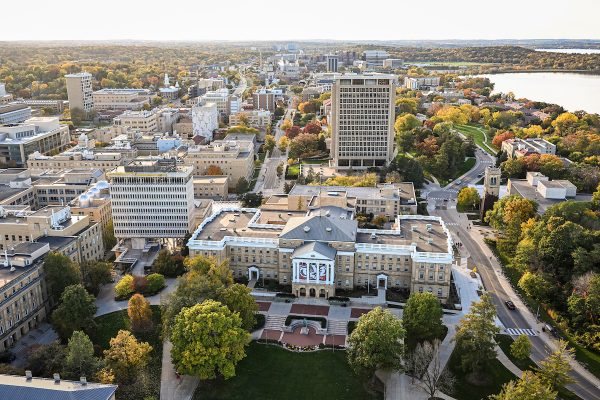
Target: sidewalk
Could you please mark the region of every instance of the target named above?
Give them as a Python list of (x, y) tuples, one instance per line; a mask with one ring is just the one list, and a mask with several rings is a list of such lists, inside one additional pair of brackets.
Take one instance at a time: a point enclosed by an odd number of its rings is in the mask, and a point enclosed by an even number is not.
[(163, 345), (162, 362), (161, 379), (160, 400), (187, 400), (191, 399), (199, 383), (199, 378), (188, 376), (180, 376), (178, 379), (171, 361), (171, 353), (172, 345), (170, 341), (164, 341)]

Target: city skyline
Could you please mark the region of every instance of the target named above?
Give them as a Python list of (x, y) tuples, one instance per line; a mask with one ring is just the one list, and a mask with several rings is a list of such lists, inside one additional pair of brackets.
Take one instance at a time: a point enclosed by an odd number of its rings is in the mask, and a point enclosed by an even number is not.
[[(501, 8), (481, 11), (481, 4), (473, 0), (467, 0), (459, 7), (437, 0), (430, 2), (427, 10), (414, 10), (411, 6), (382, 1), (368, 6), (372, 9), (373, 18), (355, 12), (355, 6), (342, 7), (340, 2), (323, 3), (313, 0), (308, 0), (301, 5), (283, 4), (268, 0), (259, 6), (237, 0), (232, 0), (229, 9), (235, 11), (222, 18), (201, 17), (209, 11), (203, 4), (193, 3), (185, 5), (185, 14), (175, 10), (162, 10), (162, 3), (155, 1), (146, 2), (142, 8), (138, 2), (127, 3), (108, 0), (92, 13), (73, 0), (66, 0), (59, 9), (52, 3), (36, 3), (36, 13), (29, 12), (27, 29), (23, 29), (22, 20), (6, 18), (3, 22), (5, 29), (2, 40), (90, 40), (219, 41), (252, 40), (256, 41), (277, 40), (480, 40), (507, 39), (600, 39), (600, 27), (594, 20), (600, 11), (600, 5), (592, 0), (574, 0), (568, 8), (547, 6), (540, 1), (525, 2), (506, 0)], [(69, 23), (53, 25), (50, 31), (46, 29), (48, 19), (65, 20)], [(17, 3), (9, 3), (3, 6), (7, 16), (16, 11)], [(278, 24), (285, 14), (293, 16), (296, 24)], [(151, 22), (156, 18), (161, 18), (160, 29), (152, 28)], [(108, 25), (101, 23), (116, 18), (120, 23)], [(150, 24), (131, 23), (131, 17), (135, 20), (147, 20)], [(250, 21), (273, 21), (267, 24), (247, 23)], [(503, 27), (493, 21), (507, 21)], [(197, 23), (193, 22), (192, 16), (198, 16)], [(167, 23), (171, 20), (186, 23)], [(227, 23), (227, 29), (222, 29), (223, 23)], [(380, 14), (381, 9), (388, 10)]]

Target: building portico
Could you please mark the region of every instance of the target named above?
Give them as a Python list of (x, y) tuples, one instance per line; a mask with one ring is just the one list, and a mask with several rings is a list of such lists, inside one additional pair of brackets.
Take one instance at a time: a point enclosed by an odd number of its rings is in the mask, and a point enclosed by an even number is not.
[(297, 296), (320, 297), (328, 298), (329, 296), (334, 294), (335, 272), (335, 262), (336, 250), (321, 242), (309, 242), (295, 249), (292, 255), (292, 289)]

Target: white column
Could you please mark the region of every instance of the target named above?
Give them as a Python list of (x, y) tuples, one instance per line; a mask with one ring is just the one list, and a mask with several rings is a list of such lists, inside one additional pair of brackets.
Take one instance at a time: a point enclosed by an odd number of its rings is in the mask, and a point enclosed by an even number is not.
[(328, 280), (330, 284), (334, 284), (335, 280), (335, 273), (334, 275), (335, 270), (335, 266), (334, 262), (331, 262), (329, 265), (328, 270), (329, 268), (329, 280)]

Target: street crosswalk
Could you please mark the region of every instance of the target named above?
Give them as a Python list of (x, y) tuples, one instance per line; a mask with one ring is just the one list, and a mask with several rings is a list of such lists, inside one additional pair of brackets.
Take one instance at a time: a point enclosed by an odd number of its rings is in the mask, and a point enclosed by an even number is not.
[(538, 336), (538, 332), (532, 329), (518, 328), (506, 328), (506, 333), (512, 336), (526, 335), (529, 336)]
[(448, 226), (457, 226), (460, 224), (456, 222), (446, 222), (445, 225)]

